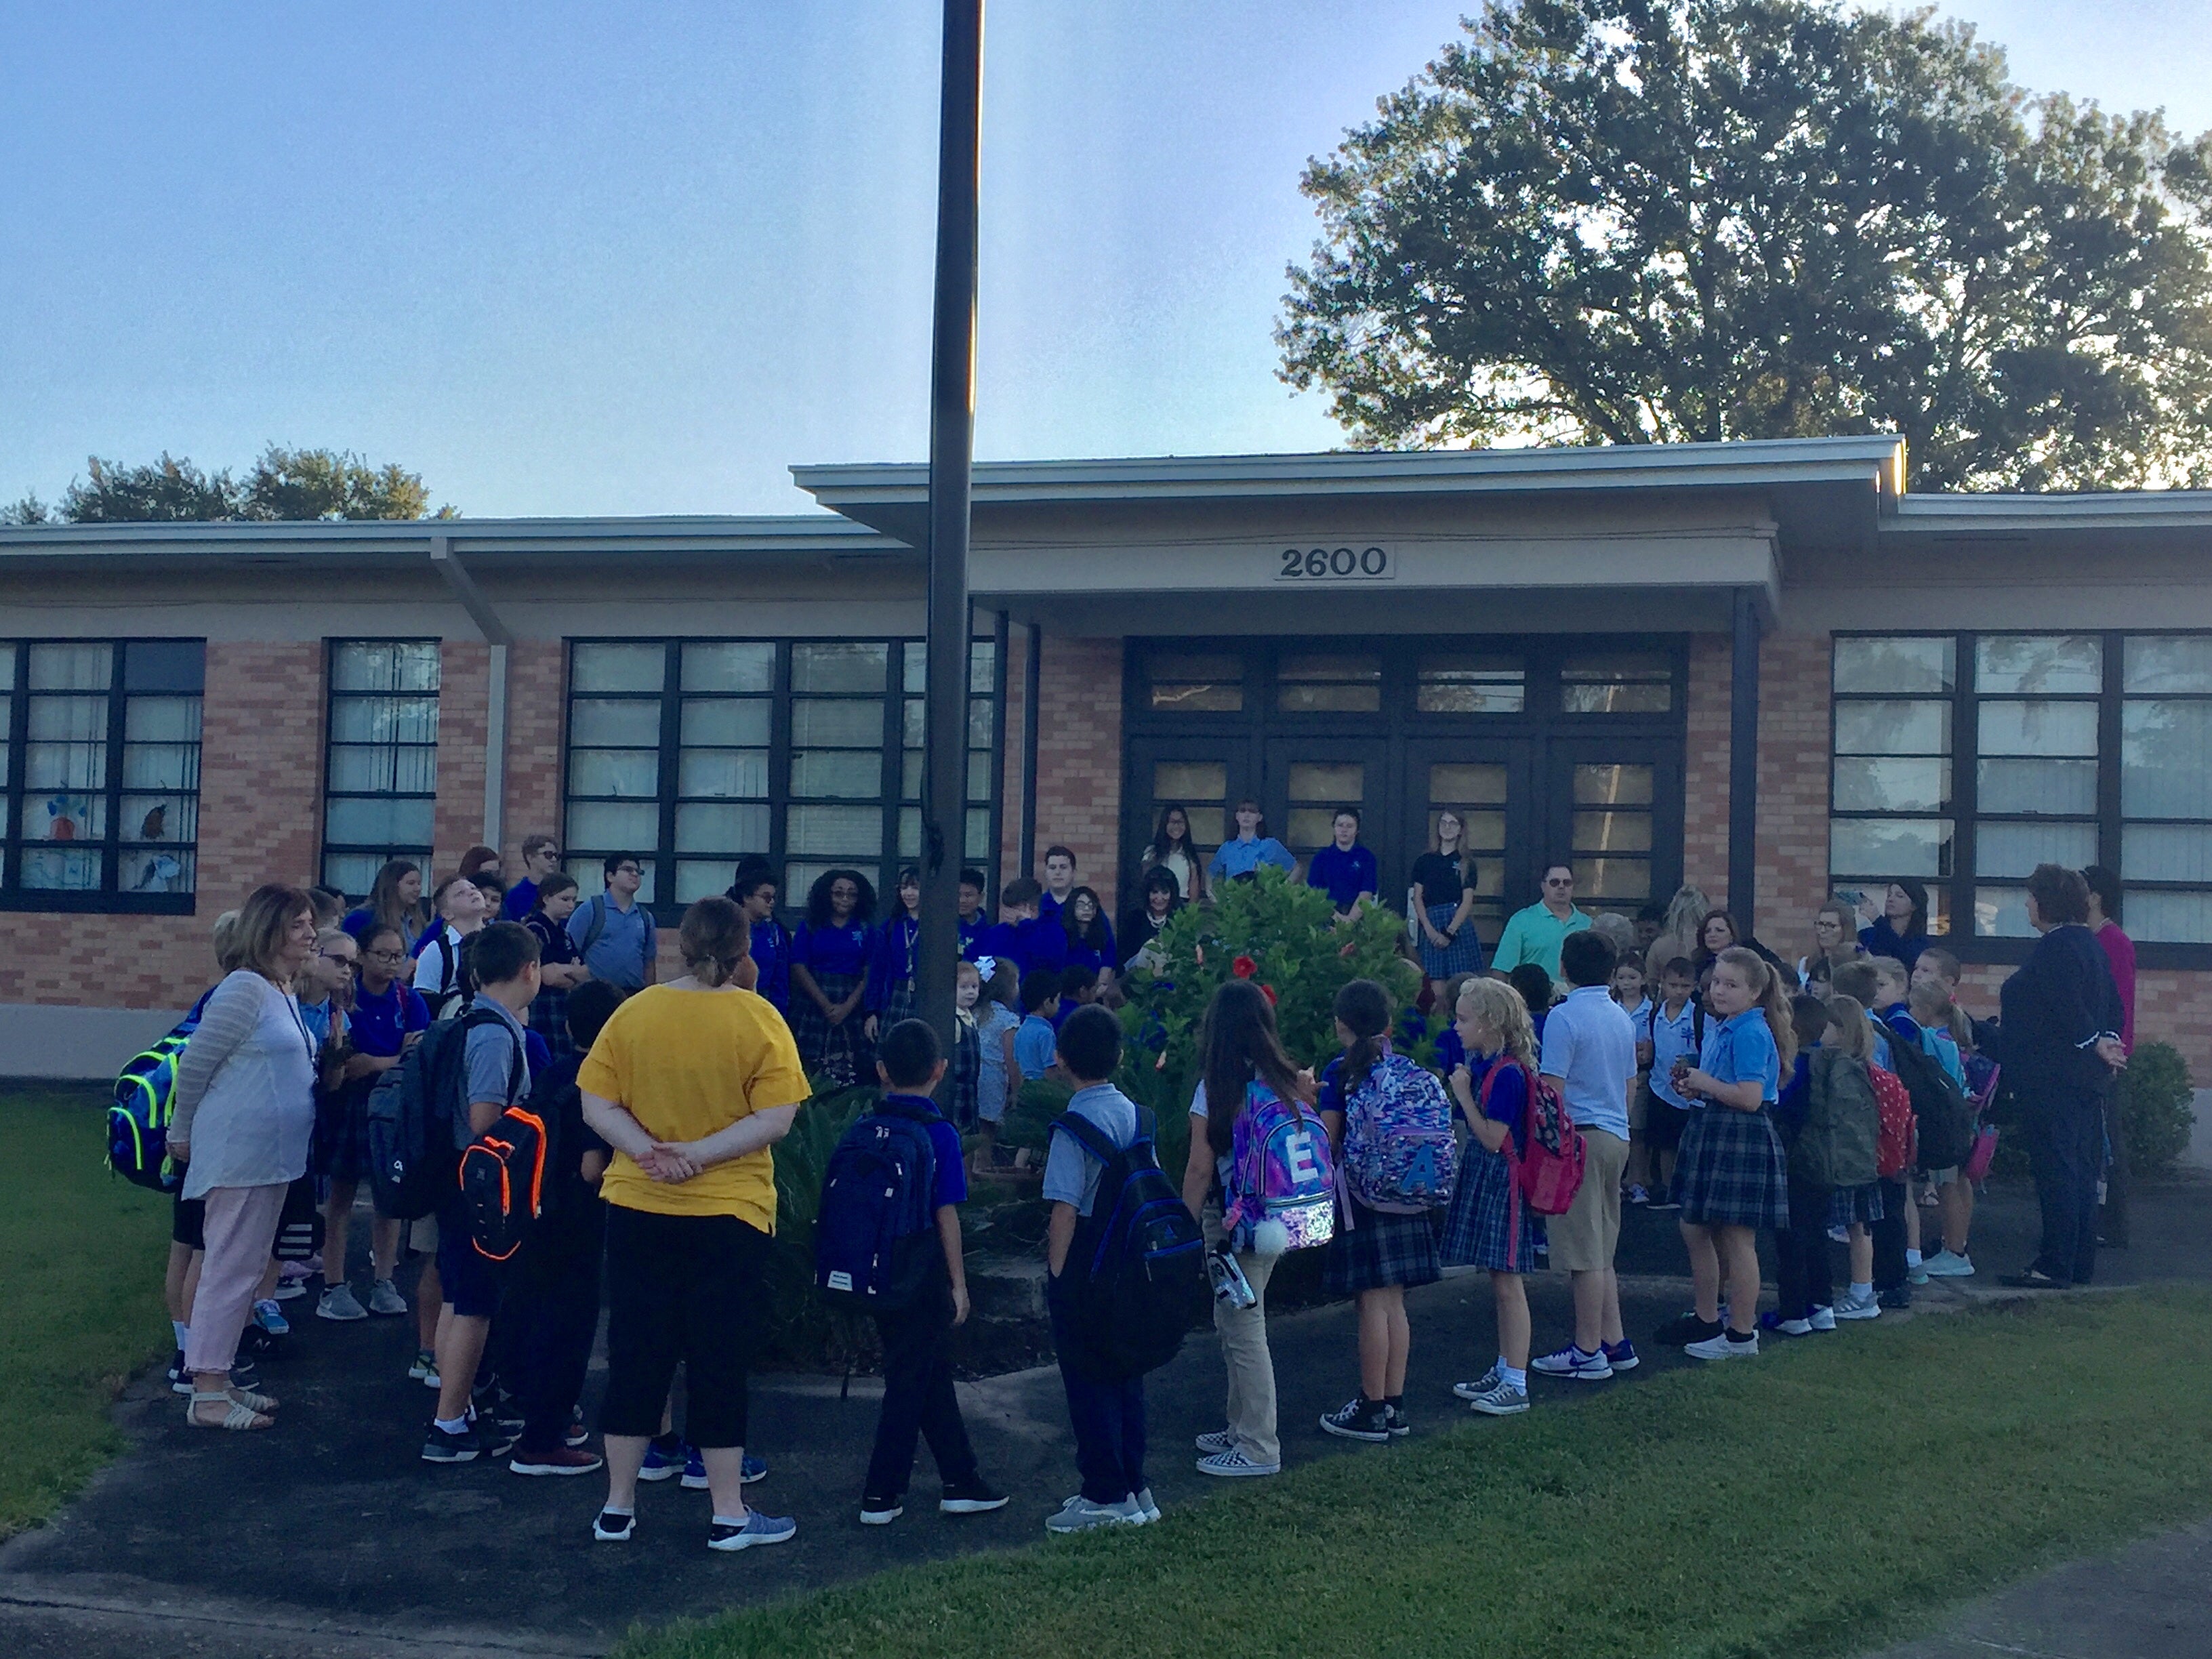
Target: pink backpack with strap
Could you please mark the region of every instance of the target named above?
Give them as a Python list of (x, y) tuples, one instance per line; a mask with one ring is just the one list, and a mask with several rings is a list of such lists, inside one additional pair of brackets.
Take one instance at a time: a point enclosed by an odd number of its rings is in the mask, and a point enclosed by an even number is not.
[[(1555, 1216), (1566, 1213), (1583, 1183), (1586, 1164), (1586, 1143), (1560, 1095), (1538, 1073), (1516, 1061), (1527, 1087), (1527, 1105), (1522, 1123), (1507, 1144), (1517, 1187), (1528, 1210), (1539, 1215)], [(1502, 1067), (1493, 1065), (1484, 1077), (1480, 1104), (1486, 1114), (1489, 1094)]]
[(1233, 1130), (1230, 1188), (1222, 1224), (1238, 1244), (1267, 1254), (1328, 1244), (1334, 1237), (1336, 1207), (1334, 1162), (1329, 1137), (1318, 1115), (1280, 1098), (1265, 1085), (1256, 1081), (1248, 1085), (1244, 1109), (1238, 1113)]

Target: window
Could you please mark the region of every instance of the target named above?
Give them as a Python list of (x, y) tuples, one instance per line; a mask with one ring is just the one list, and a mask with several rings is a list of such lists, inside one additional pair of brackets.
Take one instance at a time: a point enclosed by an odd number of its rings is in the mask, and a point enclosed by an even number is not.
[[(833, 866), (856, 866), (882, 890), (920, 848), (926, 653), (922, 643), (882, 641), (575, 641), (571, 647), (565, 841), (569, 868), (587, 892), (598, 891), (605, 854), (631, 852), (645, 866), (645, 900), (668, 909), (726, 890), (740, 857), (764, 855), (780, 870), (783, 902), (795, 908), (816, 877)], [(989, 863), (995, 843), (997, 672), (994, 643), (979, 640), (971, 649), (966, 858)]]
[(428, 870), (432, 851), (437, 758), (440, 646), (432, 641), (331, 642), (322, 878), (324, 884), (357, 899), (367, 896), (380, 866), (392, 857), (410, 859)]
[(1278, 709), (1285, 713), (1377, 712), (1382, 707), (1382, 670), (1379, 658), (1371, 656), (1293, 654), (1282, 657), (1277, 674)]
[(1150, 661), (1149, 707), (1162, 712), (1238, 712), (1243, 708), (1243, 661), (1237, 654), (1176, 653), (1154, 655)]
[(2082, 634), (1838, 637), (1834, 642), (1834, 741), (1830, 866), (1838, 890), (1869, 891), (1901, 874), (1929, 879), (1938, 929), (1955, 912), (1962, 932), (1984, 939), (2029, 938), (2024, 878), (2041, 861), (2076, 868), (2098, 861), (2118, 869), (2126, 890), (2125, 925), (2140, 943), (2212, 945), (2212, 635)]
[(195, 885), (204, 646), (198, 641), (0, 642), (0, 830), (5, 831), (6, 854), (0, 902), (18, 910), (190, 910)]
[(1419, 712), (1446, 714), (1519, 714), (1525, 702), (1525, 672), (1520, 662), (1510, 658), (1480, 655), (1424, 655), (1419, 661), (1416, 705)]
[(1674, 705), (1674, 663), (1667, 653), (1607, 652), (1571, 655), (1564, 660), (1560, 670), (1562, 708), (1566, 714), (1643, 714), (1670, 712)]
[(1644, 763), (1607, 763), (1573, 764), (1571, 854), (1577, 902), (1595, 908), (1632, 911), (1652, 897), (1651, 862), (1654, 842), (1655, 768)]

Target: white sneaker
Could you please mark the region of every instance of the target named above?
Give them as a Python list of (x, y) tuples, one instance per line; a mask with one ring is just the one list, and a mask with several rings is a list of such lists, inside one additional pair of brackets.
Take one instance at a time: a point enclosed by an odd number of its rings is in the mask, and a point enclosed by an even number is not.
[(1930, 1277), (1969, 1277), (1974, 1274), (1975, 1269), (1970, 1259), (1963, 1255), (1954, 1253), (1945, 1248), (1923, 1262), (1925, 1273)]
[(1833, 1332), (1837, 1328), (1837, 1316), (1832, 1305), (1813, 1308), (1808, 1322), (1812, 1332)]
[(1141, 1512), (1136, 1510), (1133, 1498), (1127, 1498), (1115, 1504), (1097, 1505), (1077, 1495), (1044, 1522), (1048, 1530), (1056, 1534), (1069, 1534), (1110, 1526), (1141, 1524)]
[(325, 1289), (316, 1310), (318, 1318), (341, 1322), (363, 1320), (369, 1317), (349, 1285), (342, 1284)]
[(1260, 1463), (1249, 1459), (1238, 1446), (1233, 1446), (1222, 1452), (1197, 1461), (1197, 1471), (1208, 1475), (1228, 1478), (1245, 1478), (1271, 1476), (1280, 1473), (1281, 1463)]
[(1529, 1369), (1541, 1374), (1591, 1382), (1611, 1378), (1613, 1368), (1602, 1349), (1593, 1354), (1585, 1354), (1571, 1343), (1558, 1351), (1534, 1358), (1530, 1362)]
[(1137, 1524), (1146, 1524), (1160, 1521), (1162, 1513), (1154, 1498), (1151, 1489), (1147, 1487), (1142, 1491), (1133, 1495), (1131, 1501), (1136, 1511)]
[(1726, 1328), (1715, 1337), (1688, 1344), (1685, 1349), (1686, 1355), (1700, 1360), (1715, 1361), (1757, 1357), (1759, 1353), (1758, 1334), (1754, 1330), (1747, 1340), (1735, 1340)]
[(1877, 1297), (1869, 1292), (1862, 1302), (1848, 1288), (1835, 1302), (1832, 1308), (1833, 1317), (1838, 1320), (1870, 1320), (1879, 1317), (1881, 1311)]

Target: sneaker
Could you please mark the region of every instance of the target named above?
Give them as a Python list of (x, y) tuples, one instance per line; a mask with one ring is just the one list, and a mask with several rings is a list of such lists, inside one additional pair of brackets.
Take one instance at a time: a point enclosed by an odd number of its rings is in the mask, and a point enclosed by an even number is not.
[(1007, 1495), (998, 1492), (979, 1480), (963, 1486), (947, 1486), (943, 1491), (939, 1506), (941, 1514), (966, 1515), (994, 1511), (1006, 1506), (1011, 1500)]
[(421, 1349), (407, 1372), (410, 1376), (419, 1380), (428, 1389), (438, 1391), (442, 1387), (434, 1353), (429, 1349)]
[(1947, 1248), (1924, 1261), (1923, 1266), (1926, 1274), (1932, 1277), (1972, 1277), (1975, 1272), (1973, 1265), (1966, 1255), (1953, 1252)]
[(1402, 1407), (1391, 1405), (1385, 1407), (1390, 1434), (1395, 1437), (1402, 1437), (1411, 1435), (1412, 1425)]
[(1606, 1380), (1613, 1375), (1612, 1366), (1602, 1350), (1594, 1354), (1584, 1354), (1572, 1343), (1559, 1350), (1532, 1358), (1529, 1368), (1537, 1373), (1580, 1381)]
[(304, 1277), (282, 1277), (274, 1290), (270, 1299), (280, 1302), (293, 1300), (305, 1295), (307, 1288)]
[(1756, 1330), (1744, 1339), (1725, 1329), (1720, 1334), (1686, 1345), (1685, 1354), (1699, 1360), (1712, 1361), (1757, 1357), (1759, 1351)]
[(1627, 1188), (1625, 1195), (1626, 1200), (1629, 1205), (1640, 1207), (1648, 1206), (1650, 1200), (1650, 1195), (1647, 1188), (1640, 1184), (1633, 1184)]
[(1476, 1381), (1455, 1382), (1453, 1386), (1453, 1394), (1462, 1401), (1472, 1401), (1486, 1395), (1498, 1387), (1502, 1380), (1498, 1367), (1494, 1364)]
[(570, 1476), (589, 1474), (604, 1467), (603, 1459), (588, 1451), (562, 1446), (540, 1453), (517, 1453), (511, 1458), (508, 1468), (514, 1474), (527, 1476)]
[(1632, 1370), (1640, 1364), (1640, 1358), (1634, 1349), (1632, 1340), (1625, 1337), (1619, 1344), (1602, 1344), (1602, 1352), (1614, 1373)]
[(1055, 1534), (1070, 1534), (1111, 1526), (1144, 1524), (1150, 1517), (1149, 1512), (1140, 1507), (1133, 1495), (1114, 1504), (1100, 1504), (1084, 1498), (1079, 1493), (1044, 1522), (1047, 1529)]
[(649, 1482), (656, 1482), (672, 1478), (686, 1468), (688, 1449), (673, 1435), (665, 1437), (656, 1437), (649, 1442), (640, 1471), (639, 1479)]
[(1915, 1286), (1925, 1285), (1929, 1283), (1931, 1276), (1928, 1265), (1924, 1260), (1922, 1263), (1908, 1265), (1907, 1277), (1909, 1284)]
[(394, 1316), (406, 1314), (410, 1310), (408, 1303), (398, 1291), (392, 1280), (387, 1278), (374, 1280), (367, 1309), (370, 1314), (380, 1316)]
[(484, 1419), (480, 1418), (471, 1425), (487, 1457), (495, 1460), (507, 1456), (520, 1441), (523, 1425), (520, 1420)]
[(483, 1448), (473, 1425), (457, 1431), (446, 1431), (434, 1423), (421, 1453), (423, 1461), (443, 1464), (460, 1464), (474, 1462), (482, 1455)]
[(336, 1322), (352, 1322), (366, 1319), (368, 1316), (349, 1285), (342, 1283), (325, 1290), (319, 1301), (315, 1314), (319, 1318)]
[(686, 1443), (684, 1447), (684, 1459), (680, 1484), (684, 1490), (708, 1490), (709, 1484), (702, 1454), (699, 1449)]
[(795, 1520), (788, 1517), (771, 1517), (756, 1510), (749, 1510), (744, 1523), (734, 1525), (717, 1521), (711, 1525), (707, 1547), (716, 1552), (736, 1552), (758, 1545), (775, 1544), (788, 1540), (797, 1532)]
[(253, 1310), (254, 1323), (270, 1337), (283, 1337), (289, 1334), (292, 1328), (276, 1301), (272, 1298), (255, 1302)]
[(1674, 1200), (1668, 1193), (1662, 1191), (1654, 1196), (1648, 1207), (1654, 1212), (1675, 1212), (1680, 1209), (1680, 1202)]
[(1281, 1463), (1259, 1463), (1247, 1457), (1239, 1446), (1233, 1446), (1224, 1451), (1197, 1461), (1196, 1468), (1200, 1474), (1224, 1478), (1248, 1478), (1271, 1476), (1280, 1473)]
[(1161, 1510), (1154, 1499), (1151, 1488), (1147, 1487), (1133, 1496), (1132, 1502), (1140, 1515), (1142, 1525), (1155, 1522), (1161, 1519)]
[(1910, 1285), (1900, 1285), (1879, 1292), (1877, 1297), (1878, 1305), (1884, 1310), (1900, 1310), (1908, 1309), (1913, 1304)]
[(1232, 1432), (1225, 1429), (1199, 1435), (1194, 1439), (1195, 1449), (1200, 1452), (1211, 1455), (1227, 1450), (1235, 1444), (1235, 1437)]
[(754, 1484), (767, 1478), (769, 1469), (764, 1459), (748, 1453), (743, 1459), (741, 1468), (741, 1485)]
[(1848, 1288), (1836, 1300), (1831, 1311), (1832, 1319), (1838, 1321), (1871, 1320), (1878, 1317), (1882, 1310), (1878, 1298), (1869, 1292), (1862, 1299)]
[(635, 1514), (621, 1514), (604, 1510), (595, 1517), (592, 1534), (596, 1541), (628, 1541), (635, 1535)]
[(1809, 1318), (1784, 1318), (1778, 1311), (1771, 1310), (1761, 1315), (1757, 1328), (1763, 1332), (1771, 1332), (1793, 1336), (1810, 1335), (1812, 1328)]
[(252, 1362), (242, 1360), (234, 1364), (229, 1373), (231, 1388), (246, 1392), (258, 1392), (262, 1384), (258, 1368)]
[[(683, 1446), (681, 1486), (687, 1490), (708, 1490), (710, 1485), (702, 1455), (698, 1449), (687, 1443)], [(763, 1459), (749, 1453), (743, 1457), (741, 1467), (741, 1485), (754, 1484), (766, 1478), (769, 1469)], [(647, 1478), (641, 1470), (641, 1478), (665, 1479), (665, 1471)], [(650, 1462), (653, 1454), (649, 1447), (647, 1456)]]
[(573, 1411), (571, 1419), (563, 1435), (563, 1443), (572, 1449), (581, 1448), (588, 1443), (589, 1432), (580, 1407)]
[(176, 1349), (165, 1375), (173, 1392), (186, 1395), (193, 1392), (195, 1385), (189, 1372), (185, 1370), (183, 1350)]
[(1502, 1416), (1524, 1413), (1529, 1409), (1529, 1398), (1526, 1389), (1513, 1387), (1501, 1379), (1487, 1390), (1472, 1398), (1469, 1401), (1472, 1411), (1487, 1415)]
[(1391, 1438), (1389, 1407), (1369, 1400), (1363, 1395), (1358, 1395), (1335, 1412), (1321, 1416), (1318, 1424), (1323, 1431), (1332, 1435), (1373, 1443), (1385, 1443)]
[(1826, 1230), (1826, 1236), (1832, 1242), (1840, 1244), (1848, 1244), (1850, 1237), (1847, 1225), (1830, 1225)]
[(1810, 1330), (1814, 1333), (1832, 1332), (1837, 1328), (1837, 1315), (1832, 1306), (1816, 1306), (1811, 1311), (1808, 1322)]
[(903, 1512), (902, 1499), (897, 1496), (864, 1495), (860, 1504), (860, 1520), (864, 1526), (887, 1526), (898, 1518)]
[(1661, 1346), (1681, 1347), (1720, 1334), (1724, 1328), (1724, 1322), (1718, 1320), (1706, 1322), (1691, 1310), (1654, 1332), (1653, 1340)]

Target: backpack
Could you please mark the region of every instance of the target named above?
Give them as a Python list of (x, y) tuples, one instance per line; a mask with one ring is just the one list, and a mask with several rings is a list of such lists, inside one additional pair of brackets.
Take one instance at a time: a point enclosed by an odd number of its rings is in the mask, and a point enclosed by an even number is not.
[(204, 994), (175, 1028), (125, 1063), (116, 1081), (113, 1100), (107, 1109), (108, 1160), (112, 1170), (133, 1183), (155, 1191), (173, 1193), (182, 1186), (182, 1174), (167, 1161), (166, 1139), (173, 1115), (177, 1064), (187, 1041), (196, 1029), (210, 994)]
[(1831, 1189), (1858, 1188), (1878, 1179), (1881, 1115), (1875, 1087), (1866, 1065), (1838, 1049), (1815, 1048), (1808, 1056), (1807, 1116), (1788, 1152), (1790, 1176), (1805, 1185)]
[(1999, 1139), (1999, 1129), (1992, 1120), (1994, 1105), (2002, 1083), (2002, 1066), (1986, 1055), (1978, 1053), (1966, 1056), (1965, 1066), (1977, 1122), (1972, 1149), (1960, 1166), (1961, 1176), (1970, 1182), (1978, 1183), (1987, 1177)]
[[(1524, 1119), (1517, 1133), (1507, 1142), (1516, 1182), (1526, 1206), (1537, 1215), (1553, 1216), (1566, 1214), (1582, 1183), (1586, 1165), (1587, 1145), (1559, 1092), (1533, 1068), (1521, 1066), (1528, 1097)], [(1486, 1114), (1488, 1095), (1501, 1068), (1494, 1064), (1485, 1076), (1480, 1104)]]
[[(454, 1139), (456, 1122), (465, 1121), (465, 1053), (468, 1031), (484, 1023), (501, 1023), (495, 1011), (483, 1008), (434, 1023), (406, 1052), (400, 1064), (383, 1073), (368, 1097), (368, 1117), (370, 1182), (378, 1213), (399, 1220), (418, 1219), (434, 1213), (455, 1188), (459, 1156)], [(524, 1063), (522, 1044), (516, 1042), (508, 1093), (514, 1093)]]
[(1976, 1112), (1964, 1089), (1925, 1046), (1909, 1043), (1893, 1032), (1891, 1044), (1892, 1068), (1905, 1088), (1917, 1121), (1918, 1149), (1916, 1168), (1940, 1170), (1961, 1164), (1972, 1152)]
[(936, 1159), (927, 1126), (939, 1114), (886, 1098), (855, 1121), (841, 1138), (826, 1164), (815, 1230), (815, 1285), (825, 1300), (861, 1311), (904, 1310), (927, 1282), (939, 1248), (932, 1224)]
[(1457, 1156), (1452, 1103), (1437, 1078), (1405, 1057), (1387, 1053), (1380, 1057), (1357, 1092), (1346, 1100), (1342, 1163), (1347, 1192), (1366, 1207), (1382, 1213), (1420, 1213), (1448, 1206), (1455, 1188)]
[[(604, 893), (592, 896), (585, 904), (587, 918), (584, 935), (578, 946), (579, 959), (587, 957), (590, 950), (604, 934), (606, 929), (608, 904)], [(657, 931), (651, 912), (641, 906), (635, 907), (643, 911), (646, 927), (645, 956), (650, 961), (657, 947)]]
[(1879, 1121), (1876, 1155), (1877, 1179), (1893, 1182), (1901, 1176), (1913, 1162), (1916, 1125), (1910, 1097), (1903, 1083), (1894, 1073), (1869, 1062), (1868, 1068), (1875, 1090)]
[(1206, 1245), (1198, 1224), (1158, 1162), (1152, 1114), (1140, 1108), (1136, 1135), (1127, 1148), (1115, 1148), (1095, 1124), (1073, 1112), (1065, 1112), (1050, 1125), (1103, 1166), (1091, 1214), (1079, 1221), (1058, 1285), (1069, 1306), (1079, 1351), (1069, 1357), (1073, 1369), (1093, 1381), (1118, 1383), (1140, 1376), (1172, 1359), (1188, 1330), (1206, 1316), (1213, 1300), (1205, 1266)]
[(473, 1247), (478, 1254), (494, 1261), (507, 1261), (515, 1255), (544, 1209), (546, 1170), (551, 1139), (544, 1119), (520, 1102), (507, 1107), (493, 1126), (461, 1151), (458, 1175)]
[(1254, 1248), (1265, 1254), (1326, 1245), (1334, 1237), (1336, 1205), (1334, 1163), (1330, 1139), (1318, 1115), (1279, 1097), (1264, 1084), (1256, 1081), (1248, 1085), (1245, 1103), (1234, 1124), (1231, 1152), (1231, 1193), (1223, 1218), (1223, 1230), (1236, 1239), (1237, 1249)]

